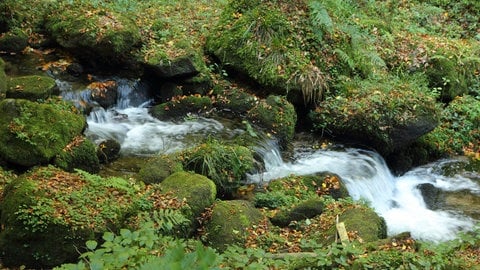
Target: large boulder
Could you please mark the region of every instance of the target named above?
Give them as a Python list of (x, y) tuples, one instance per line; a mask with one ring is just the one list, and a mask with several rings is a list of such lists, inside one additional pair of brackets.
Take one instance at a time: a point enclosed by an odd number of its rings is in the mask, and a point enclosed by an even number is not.
[(210, 220), (205, 224), (206, 236), (206, 243), (210, 246), (220, 251), (225, 250), (230, 245), (236, 244), (241, 245), (245, 243), (247, 234), (247, 228), (258, 224), (263, 220), (263, 216), (259, 210), (253, 207), (248, 201), (238, 200), (233, 200), (231, 201), (218, 201), (213, 207)]
[(216, 188), (215, 183), (206, 177), (198, 174), (187, 172), (176, 172), (165, 179), (160, 185), (163, 191), (170, 192), (180, 200), (186, 200), (192, 211), (191, 220), (195, 221), (205, 209), (213, 205), (216, 198)]
[(316, 216), (322, 214), (324, 207), (324, 200), (318, 196), (317, 198), (313, 198), (305, 201), (303, 201), (289, 209), (282, 210), (276, 213), (277, 214), (273, 217), (271, 219), (272, 224), (282, 227), (288, 226), (291, 222), (303, 220), (315, 217)]
[(309, 114), (315, 130), (319, 133), (363, 143), (374, 148), (384, 156), (408, 146), (418, 138), (434, 129), (438, 123), (438, 117), (439, 113), (435, 94), (428, 89), (425, 82), (418, 78), (410, 78), (384, 77), (386, 78), (356, 81), (345, 83), (343, 94), (328, 98), (320, 104)]
[(181, 171), (182, 167), (181, 163), (176, 161), (168, 155), (161, 155), (151, 159), (144, 164), (141, 168), (137, 175), (138, 179), (142, 181), (147, 184), (151, 184), (160, 183), (172, 174), (177, 171)]
[(76, 261), (84, 245), (85, 241), (95, 239), (104, 232), (118, 230), (136, 207), (131, 206), (138, 200), (140, 187), (120, 178), (113, 178), (105, 179), (86, 173), (68, 173), (52, 167), (40, 167), (11, 181), (5, 188), (0, 220), (2, 228), (0, 235), (0, 249), (3, 266), (17, 266), (24, 265), (28, 268), (51, 268), (62, 263)]
[(62, 101), (52, 101), (48, 103), (37, 103), (21, 99), (6, 99), (0, 102), (0, 113), (2, 116), (0, 119), (0, 158), (10, 163), (26, 167), (35, 165), (48, 163), (68, 145), (74, 138), (82, 133), (86, 126), (86, 122), (84, 116), (80, 114), (76, 108), (69, 103)]
[(150, 113), (155, 117), (161, 120), (165, 120), (182, 118), (189, 113), (198, 114), (209, 112), (213, 107), (212, 101), (208, 96), (192, 95), (187, 96), (176, 96), (172, 97), (169, 101), (163, 103), (155, 106), (150, 109)]
[(46, 99), (52, 95), (55, 94), (55, 90), (58, 90), (55, 80), (52, 78), (47, 76), (33, 75), (25, 76), (13, 77), (7, 78), (7, 92), (6, 94), (7, 98), (22, 99), (27, 99), (33, 101), (42, 100)]
[(132, 57), (131, 53), (140, 42), (140, 30), (133, 20), (125, 14), (99, 9), (94, 9), (90, 12), (85, 12), (81, 7), (65, 8), (58, 14), (47, 17), (46, 28), (50, 35), (54, 38), (56, 42), (76, 55), (81, 59), (89, 63), (97, 63), (113, 65), (123, 62)]

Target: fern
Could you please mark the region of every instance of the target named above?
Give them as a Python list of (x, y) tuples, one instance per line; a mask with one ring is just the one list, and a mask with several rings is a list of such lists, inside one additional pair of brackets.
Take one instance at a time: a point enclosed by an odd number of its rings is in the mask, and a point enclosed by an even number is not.
[(322, 40), (325, 32), (329, 34), (330, 34), (334, 31), (332, 18), (329, 16), (328, 12), (324, 6), (323, 5), (323, 4), (317, 1), (311, 1), (309, 4), (309, 8), (311, 9), (312, 19), (312, 25), (319, 28), (320, 31), (314, 31), (317, 36), (319, 40)]
[(186, 236), (191, 225), (191, 221), (184, 216), (180, 211), (171, 209), (161, 209), (153, 211), (151, 217), (158, 228), (158, 231), (164, 235), (171, 235)]

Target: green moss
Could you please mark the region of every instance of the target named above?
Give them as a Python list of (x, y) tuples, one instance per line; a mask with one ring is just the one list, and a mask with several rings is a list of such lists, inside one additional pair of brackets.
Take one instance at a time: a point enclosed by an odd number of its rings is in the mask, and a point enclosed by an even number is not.
[(215, 182), (219, 197), (230, 197), (242, 184), (246, 177), (246, 173), (252, 170), (254, 166), (254, 158), (251, 150), (243, 146), (235, 145), (227, 145), (215, 140), (211, 140), (191, 149), (187, 149), (180, 155), (184, 168), (206, 176)]
[(96, 148), (94, 144), (89, 140), (85, 138), (81, 137), (77, 137), (68, 145), (55, 157), (54, 164), (59, 167), (69, 172), (73, 172), (76, 168), (91, 173), (98, 173), (100, 169), (100, 164), (96, 152)]
[(12, 266), (18, 266), (23, 264), (30, 268), (49, 268), (65, 262), (70, 262), (78, 257), (78, 248), (83, 247), (86, 240), (93, 239), (104, 231), (118, 229), (130, 213), (134, 201), (138, 195), (138, 191), (140, 187), (119, 178), (113, 178), (105, 179), (85, 173), (75, 174), (68, 173), (52, 167), (41, 167), (14, 180), (5, 187), (4, 200), (1, 206), (1, 224), (4, 229), (0, 234), (0, 249), (2, 253), (2, 264)]
[(468, 90), (464, 75), (462, 73), (463, 71), (454, 63), (452, 59), (444, 57), (437, 56), (430, 59), (429, 65), (426, 71), (429, 81), (429, 85), (434, 88), (438, 89), (441, 95), (440, 98), (444, 101), (449, 101), (453, 100), (457, 96), (459, 96), (467, 92)]
[(121, 62), (127, 58), (132, 57), (131, 52), (140, 42), (140, 32), (134, 21), (125, 15), (109, 10), (93, 9), (91, 13), (85, 13), (82, 6), (73, 6), (63, 9), (60, 13), (53, 16), (48, 16), (46, 24), (46, 28), (54, 39), (63, 47), (69, 49), (82, 59), (94, 62), (100, 62), (104, 64), (113, 64)]
[(145, 183), (148, 184), (160, 183), (162, 181), (173, 173), (182, 170), (182, 164), (176, 161), (172, 158), (168, 156), (161, 155), (150, 160), (143, 165), (138, 174), (138, 178)]
[(461, 154), (472, 155), (480, 150), (480, 144), (474, 142), (480, 141), (480, 101), (472, 96), (466, 95), (464, 96), (455, 98), (443, 111), (440, 118), (440, 125), (435, 129), (421, 138), (421, 142), (427, 144), (430, 148), (435, 149), (441, 153)]
[(186, 199), (187, 204), (191, 207), (193, 214), (192, 221), (199, 217), (201, 213), (205, 211), (205, 208), (209, 207), (214, 203), (216, 196), (216, 187), (214, 182), (204, 176), (198, 174), (187, 172), (176, 172), (165, 179), (160, 185), (162, 189), (167, 192), (171, 192), (180, 200)]
[(49, 103), (36, 103), (20, 99), (15, 100), (11, 99), (7, 99), (0, 102), (0, 112), (2, 116), (0, 119), (0, 157), (11, 163), (23, 166), (31, 166), (37, 164), (43, 164), (47, 163), (84, 130), (86, 123), (84, 116), (80, 114), (76, 108), (69, 103), (61, 101), (52, 101)]
[(6, 97), (7, 87), (7, 77), (5, 73), (5, 63), (3, 59), (1, 57), (0, 59), (0, 101), (4, 99)]
[(245, 242), (246, 232), (247, 228), (259, 223), (263, 218), (262, 214), (247, 201), (235, 200), (231, 201), (218, 201), (214, 206), (212, 210), (212, 216), (208, 223), (204, 226), (207, 232), (206, 241), (208, 245), (221, 251), (225, 250), (227, 246), (235, 244), (241, 245)]
[(180, 96), (174, 97), (169, 101), (155, 106), (149, 111), (153, 116), (161, 120), (168, 120), (172, 118), (180, 118), (186, 116), (187, 113), (200, 113), (208, 111), (212, 108), (212, 100), (208, 97), (196, 95), (192, 95), (190, 96)]
[(277, 138), (279, 139), (282, 145), (284, 145), (288, 142), (290, 142), (294, 135), (297, 118), (294, 106), (284, 98), (279, 96), (270, 95), (268, 98), (263, 101), (258, 103), (255, 107), (248, 112), (248, 117), (252, 122), (257, 123), (263, 126)]
[(29, 76), (13, 77), (7, 78), (7, 98), (26, 99), (33, 101), (46, 99), (52, 95), (56, 89), (56, 84), (54, 79), (46, 76), (34, 75)]
[(358, 207), (347, 210), (339, 217), (340, 222), (344, 222), (347, 231), (356, 231), (361, 239), (365, 242), (370, 242), (385, 238), (387, 237), (387, 229), (386, 225), (385, 220), (373, 211), (373, 209), (366, 207)]
[(247, 93), (238, 89), (234, 88), (229, 90), (228, 90), (218, 94), (217, 97), (216, 105), (219, 109), (234, 113), (235, 114), (244, 114), (253, 108), (258, 100), (258, 98), (253, 95)]
[(324, 135), (340, 136), (362, 142), (373, 147), (382, 154), (388, 154), (395, 150), (406, 146), (421, 136), (432, 130), (438, 123), (439, 108), (436, 102), (436, 95), (428, 89), (422, 77), (397, 77), (391, 75), (368, 80), (357, 79), (343, 83), (343, 87), (336, 97), (329, 97), (312, 111), (309, 116), (314, 126), (315, 131)]
[(19, 28), (13, 28), (8, 32), (0, 36), (0, 51), (4, 51), (18, 53), (25, 49), (28, 45), (28, 37), (26, 33)]

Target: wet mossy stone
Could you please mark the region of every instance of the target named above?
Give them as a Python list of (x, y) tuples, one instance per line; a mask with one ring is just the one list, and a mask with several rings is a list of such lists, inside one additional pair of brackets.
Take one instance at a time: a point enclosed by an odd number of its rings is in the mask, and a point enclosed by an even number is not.
[(36, 169), (13, 180), (5, 188), (3, 201), (1, 205), (1, 214), (0, 221), (3, 229), (0, 233), (0, 251), (3, 265), (9, 267), (24, 265), (28, 268), (40, 269), (51, 268), (67, 262), (76, 262), (87, 240), (97, 239), (104, 231), (116, 231), (121, 227), (134, 209), (133, 205), (138, 199), (138, 192), (141, 188), (121, 178), (103, 178), (83, 172), (75, 173), (69, 173), (53, 167), (37, 167)]
[(143, 181), (144, 183), (149, 184), (161, 183), (164, 179), (168, 177), (175, 172), (182, 170), (182, 165), (169, 156), (167, 155), (160, 155), (162, 156), (155, 157), (151, 159), (143, 165), (139, 172), (137, 176), (139, 180)]
[(78, 169), (91, 173), (98, 173), (100, 170), (100, 164), (97, 155), (96, 151), (96, 147), (91, 141), (87, 139), (82, 136), (78, 136), (70, 143), (55, 157), (54, 164), (59, 167), (69, 172), (73, 172)]
[(248, 148), (240, 145), (230, 144), (225, 144), (216, 140), (211, 140), (197, 146), (182, 152), (181, 156), (184, 169), (196, 172), (205, 176), (214, 181), (216, 185), (219, 198), (231, 198), (236, 191), (246, 181), (246, 174), (254, 169), (254, 159), (252, 151)]
[(46, 99), (52, 95), (57, 93), (54, 91), (58, 90), (54, 79), (50, 77), (46, 76), (36, 75), (28, 75), (30, 76), (11, 77), (7, 79), (7, 92), (6, 94), (7, 98), (23, 99), (27, 99), (33, 101), (42, 100)]
[(284, 145), (292, 140), (294, 135), (297, 118), (294, 106), (283, 97), (280, 96), (270, 95), (266, 99), (261, 101), (248, 112), (248, 119), (264, 127), (278, 139), (279, 139), (281, 144)]
[(0, 138), (0, 158), (12, 164), (28, 167), (40, 164), (47, 164), (69, 144), (74, 138), (82, 133), (86, 126), (86, 121), (84, 116), (70, 103), (59, 100), (56, 101), (52, 100), (47, 103), (37, 103), (22, 99), (6, 99), (0, 102)]
[(4, 99), (6, 97), (7, 87), (7, 77), (5, 71), (5, 63), (3, 59), (1, 57), (0, 59), (0, 101)]
[(117, 141), (113, 139), (107, 139), (107, 140), (100, 142), (97, 148), (97, 156), (100, 162), (103, 163), (108, 163), (118, 159), (120, 150), (121, 150), (121, 144)]
[(207, 208), (212, 206), (216, 198), (216, 187), (213, 181), (202, 175), (189, 172), (176, 172), (165, 179), (160, 185), (163, 191), (170, 192), (180, 200), (186, 199), (186, 201), (192, 210), (193, 215), (190, 219), (195, 220)]
[(184, 117), (189, 113), (200, 114), (210, 111), (213, 107), (212, 101), (209, 97), (197, 95), (190, 95), (188, 96), (178, 96), (172, 97), (170, 101), (157, 105), (151, 108), (150, 113), (151, 115), (160, 120), (165, 120), (176, 119)]
[(261, 222), (264, 218), (261, 212), (247, 201), (239, 200), (232, 200), (230, 201), (217, 201), (214, 205), (212, 210), (211, 219), (205, 224), (206, 236), (206, 244), (220, 251), (223, 251), (230, 245), (236, 244), (242, 246), (245, 242), (247, 233), (246, 229)]
[(282, 227), (288, 226), (291, 222), (303, 220), (315, 217), (316, 216), (322, 214), (324, 207), (323, 199), (319, 197), (318, 198), (314, 198), (301, 202), (292, 208), (279, 211), (275, 216), (270, 219), (273, 224)]
[(372, 209), (368, 207), (354, 207), (356, 208), (349, 209), (339, 216), (339, 221), (345, 223), (346, 231), (352, 231), (357, 232), (358, 237), (359, 237), (365, 242), (370, 242), (379, 240), (387, 237), (387, 228), (385, 220), (381, 217)]
[(14, 28), (9, 31), (5, 33), (0, 35), (0, 51), (12, 52), (13, 53), (18, 53), (24, 50), (28, 45), (28, 35), (22, 30), (18, 28)]
[(106, 11), (102, 9), (97, 9), (92, 12), (85, 13), (83, 8), (62, 9), (60, 13), (53, 16), (47, 16), (46, 29), (59, 45), (69, 50), (79, 58), (89, 63), (99, 63), (109, 65), (113, 65), (124, 62), (132, 57), (132, 52), (141, 41), (140, 30), (133, 20), (125, 14), (118, 13), (113, 11)]
[(244, 115), (256, 105), (254, 104), (260, 100), (255, 96), (245, 92), (238, 89), (231, 89), (226, 91), (225, 91), (217, 96), (216, 107), (221, 111), (228, 113), (232, 113), (238, 115)]

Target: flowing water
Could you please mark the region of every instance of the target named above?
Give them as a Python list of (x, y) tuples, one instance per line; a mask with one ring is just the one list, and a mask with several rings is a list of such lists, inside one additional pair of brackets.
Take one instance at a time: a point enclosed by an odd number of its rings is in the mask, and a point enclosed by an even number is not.
[(401, 176), (395, 177), (389, 170), (381, 156), (375, 152), (359, 149), (350, 148), (333, 150), (328, 149), (311, 151), (301, 148), (294, 150), (297, 154), (292, 162), (284, 162), (274, 144), (269, 143), (259, 151), (263, 156), (265, 163), (265, 172), (249, 176), (251, 182), (268, 181), (293, 174), (298, 175), (306, 175), (321, 172), (329, 172), (339, 175), (346, 186), (353, 200), (363, 200), (370, 204), (386, 221), (389, 235), (394, 235), (408, 230), (414, 238), (437, 242), (453, 239), (459, 231), (471, 229), (475, 224), (475, 220), (456, 211), (438, 210), (429, 210), (419, 189), (420, 184), (430, 184), (439, 189), (450, 192), (460, 190), (476, 196), (480, 196), (479, 174), (471, 173), (466, 175), (456, 174), (449, 176), (442, 175), (438, 168), (450, 161), (443, 160), (414, 169)]
[[(475, 220), (455, 210), (432, 210), (428, 208), (418, 187), (422, 184), (430, 184), (441, 190), (450, 191), (460, 190), (476, 197), (480, 196), (479, 174), (445, 176), (435, 169), (449, 161), (441, 161), (414, 169), (399, 177), (392, 175), (381, 156), (374, 152), (354, 148), (321, 150), (312, 151), (302, 147), (296, 148), (292, 161), (284, 162), (276, 144), (268, 141), (256, 150), (263, 159), (265, 170), (261, 173), (247, 176), (251, 182), (267, 181), (292, 174), (303, 175), (326, 171), (339, 175), (344, 182), (351, 196), (356, 200), (366, 200), (386, 221), (390, 235), (410, 230), (414, 238), (435, 241), (451, 240), (460, 231), (474, 227)], [(160, 153), (171, 153), (192, 145), (206, 136), (213, 134), (238, 132), (227, 128), (215, 119), (196, 118), (179, 122), (169, 122), (161, 121), (149, 115), (148, 108), (151, 102), (148, 98), (148, 87), (137, 81), (118, 79), (118, 99), (115, 106), (106, 110), (96, 105), (87, 118), (88, 126), (85, 135), (97, 142), (107, 139), (114, 139), (120, 142), (122, 155), (152, 155)], [(68, 82), (58, 82), (65, 99), (94, 104), (89, 98), (90, 92), (84, 89), (74, 90)]]

